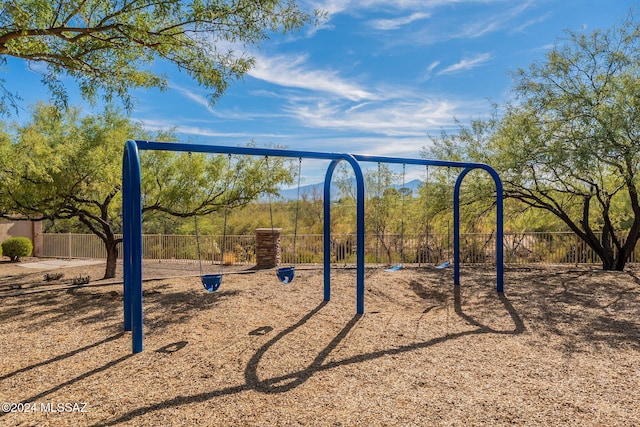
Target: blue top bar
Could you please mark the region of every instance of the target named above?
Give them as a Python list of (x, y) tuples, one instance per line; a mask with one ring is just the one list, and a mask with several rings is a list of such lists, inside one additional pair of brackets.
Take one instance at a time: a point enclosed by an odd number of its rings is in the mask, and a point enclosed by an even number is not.
[(342, 160), (346, 159), (347, 155), (343, 153), (334, 153), (305, 151), (282, 149), (274, 149), (251, 147), (244, 147), (224, 146), (204, 144), (193, 144), (183, 143), (163, 142), (141, 141), (137, 140), (136, 144), (139, 150), (179, 151), (188, 152), (249, 155), (258, 156), (305, 158), (323, 159), (332, 160)]
[[(186, 152), (212, 153), (280, 157), (292, 157), (322, 159), (332, 160), (341, 159), (345, 159), (345, 153), (335, 153), (281, 149), (275, 149), (251, 147), (224, 146), (205, 144), (198, 144), (136, 140), (136, 144), (139, 150), (181, 151)], [(386, 163), (422, 165), (445, 167), (470, 168), (480, 168), (486, 170), (494, 169), (484, 163), (423, 159), (354, 154), (351, 155), (358, 161)]]
[(370, 162), (404, 164), (423, 165), (443, 167), (473, 168), (492, 169), (491, 167), (483, 163), (469, 162), (451, 161), (427, 159), (404, 158), (396, 157), (352, 154), (357, 161)]

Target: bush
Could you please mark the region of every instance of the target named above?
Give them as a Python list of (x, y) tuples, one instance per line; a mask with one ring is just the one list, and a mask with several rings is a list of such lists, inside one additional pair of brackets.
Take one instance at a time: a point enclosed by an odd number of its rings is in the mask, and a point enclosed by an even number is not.
[(15, 262), (19, 262), (21, 257), (30, 256), (32, 252), (33, 248), (32, 242), (28, 238), (24, 237), (17, 237), (13, 238), (10, 238), (4, 241), (1, 246), (3, 254), (8, 257)]

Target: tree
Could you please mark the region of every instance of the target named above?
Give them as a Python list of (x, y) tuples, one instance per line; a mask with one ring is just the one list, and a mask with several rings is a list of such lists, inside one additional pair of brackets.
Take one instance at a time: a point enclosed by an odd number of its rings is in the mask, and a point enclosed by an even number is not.
[[(157, 87), (163, 89), (167, 86), (166, 77), (152, 70), (152, 65), (158, 60), (167, 61), (186, 73), (204, 87), (210, 90), (210, 102), (222, 94), (231, 80), (241, 77), (252, 65), (253, 59), (245, 53), (234, 52), (234, 48), (260, 44), (272, 32), (290, 32), (300, 28), (309, 21), (312, 15), (301, 10), (294, 0), (152, 0), (12, 0), (4, 2), (0, 10), (0, 65), (6, 65), (8, 56), (46, 64), (42, 79), (59, 107), (67, 104), (67, 93), (61, 79), (65, 74), (78, 82), (82, 95), (92, 101), (101, 93), (109, 101), (114, 95), (124, 100), (127, 106), (131, 105), (130, 89)], [(0, 112), (6, 113), (16, 102), (16, 96), (5, 87), (0, 79)]]
[[(0, 192), (1, 217), (15, 219), (49, 220), (76, 219), (103, 241), (107, 254), (107, 264), (104, 278), (115, 277), (118, 245), (123, 240), (115, 235), (121, 231), (121, 161), (124, 141), (131, 135), (154, 139), (118, 111), (108, 107), (102, 114), (82, 117), (77, 109), (71, 108), (61, 114), (55, 106), (42, 104), (34, 107), (32, 120), (22, 126), (16, 126), (14, 134), (5, 133), (0, 140), (0, 180), (5, 191)], [(270, 172), (263, 167), (264, 159), (236, 158), (231, 162), (224, 154), (215, 156), (180, 154), (168, 152), (141, 152), (142, 167), (143, 213), (146, 218), (155, 212), (186, 218), (245, 205), (264, 192), (277, 192), (278, 184), (292, 180), (282, 161), (270, 161)], [(158, 134), (157, 139), (171, 139), (170, 134)]]
[(439, 138), (440, 147), (451, 147), (454, 140), (461, 155), (474, 160), (487, 162), (496, 168), (505, 184), (505, 196), (519, 201), (528, 207), (542, 209), (556, 216), (600, 257), (604, 270), (622, 270), (640, 235), (640, 201), (638, 197), (640, 154), (640, 38), (640, 25), (633, 10), (621, 25), (587, 34), (572, 32), (547, 54), (545, 60), (534, 63), (526, 70), (520, 70), (514, 75), (517, 103), (507, 105), (501, 115), (496, 112), (490, 120), (477, 120), (457, 135)]
[[(392, 263), (392, 252), (397, 243), (397, 236), (393, 235), (398, 233), (397, 228), (398, 220), (400, 217), (400, 203), (401, 197), (399, 191), (393, 186), (399, 182), (399, 174), (394, 173), (387, 164), (378, 164), (377, 171), (369, 171), (365, 173), (365, 180), (366, 188), (371, 189), (367, 194), (365, 216), (366, 218), (365, 223), (368, 227), (368, 232), (372, 233), (375, 237), (375, 248), (376, 263), (384, 255), (388, 263)], [(378, 253), (379, 245), (382, 254)]]

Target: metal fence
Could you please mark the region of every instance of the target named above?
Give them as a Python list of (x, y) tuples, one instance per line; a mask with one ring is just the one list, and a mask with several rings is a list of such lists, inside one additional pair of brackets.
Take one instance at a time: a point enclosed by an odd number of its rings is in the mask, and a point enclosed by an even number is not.
[[(200, 236), (197, 240), (194, 235), (167, 235), (145, 234), (143, 238), (143, 259), (179, 262), (193, 262), (198, 260), (198, 251), (203, 262), (214, 264), (252, 265), (256, 263), (255, 252), (256, 243), (254, 235), (229, 235), (225, 236), (213, 235)], [(528, 232), (519, 234), (505, 233), (504, 242), (505, 263), (600, 263), (599, 259), (591, 249), (572, 232)], [(409, 264), (435, 264), (452, 259), (453, 238), (451, 234), (441, 233), (411, 235), (387, 234), (383, 236), (367, 235), (365, 241), (366, 263), (394, 264), (401, 262)], [(58, 234), (44, 233), (43, 238), (43, 257), (106, 259), (106, 253), (103, 243), (97, 236), (89, 234)], [(323, 235), (295, 235), (295, 252), (293, 235), (281, 235), (281, 260), (282, 264), (299, 263), (323, 263)], [(490, 233), (468, 233), (461, 235), (461, 259), (463, 263), (495, 263), (495, 236)], [(333, 234), (331, 245), (332, 262), (348, 264), (355, 263), (356, 234)], [(636, 262), (640, 257), (640, 249), (635, 250), (628, 262)], [(224, 243), (224, 259), (221, 258)], [(119, 253), (121, 258), (122, 252), (120, 244)]]

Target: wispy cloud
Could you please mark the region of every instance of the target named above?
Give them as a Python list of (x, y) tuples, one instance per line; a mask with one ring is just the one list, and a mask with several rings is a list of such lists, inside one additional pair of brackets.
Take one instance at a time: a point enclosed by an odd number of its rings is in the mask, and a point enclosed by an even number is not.
[[(276, 133), (239, 132), (224, 132), (216, 131), (205, 125), (201, 126), (196, 126), (182, 123), (170, 128), (180, 134), (195, 136), (222, 138), (226, 139), (230, 142), (236, 142), (233, 140), (240, 140), (245, 143), (255, 138), (275, 139), (282, 138), (284, 136)], [(167, 130), (167, 120), (142, 118), (137, 119), (146, 130), (152, 132)]]
[(434, 61), (428, 66), (426, 71), (422, 79), (420, 80), (425, 81), (426, 81), (430, 79), (434, 71), (441, 63), (441, 61), (437, 60), (435, 61)]
[(303, 55), (292, 56), (288, 55), (280, 55), (272, 57), (257, 56), (255, 66), (248, 74), (254, 78), (284, 87), (304, 89), (329, 93), (353, 101), (358, 101), (375, 98), (375, 95), (360, 86), (341, 77), (337, 71), (312, 69), (307, 63), (307, 57)]
[(383, 102), (360, 104), (356, 106), (346, 105), (319, 100), (303, 103), (292, 103), (288, 109), (292, 116), (304, 126), (318, 129), (347, 131), (373, 135), (394, 136), (404, 137), (426, 135), (429, 131), (455, 126), (455, 117), (469, 117), (479, 114), (487, 104), (470, 101), (455, 101), (448, 99), (432, 99), (416, 97), (412, 99), (394, 99)]
[(388, 19), (378, 19), (369, 21), (368, 25), (375, 29), (380, 30), (397, 30), (403, 26), (419, 20), (428, 18), (432, 15), (428, 13), (417, 12), (410, 15), (396, 18)]
[(179, 93), (183, 96), (206, 108), (211, 112), (210, 104), (206, 97), (189, 89), (169, 81), (168, 87), (170, 90), (174, 90)]
[(438, 7), (463, 4), (466, 3), (503, 3), (510, 0), (308, 0), (307, 2), (311, 7), (323, 10), (329, 14), (346, 13), (356, 13), (365, 10), (418, 10), (427, 11)]
[(478, 38), (490, 33), (506, 29), (512, 25), (513, 20), (522, 15), (530, 7), (533, 2), (532, 0), (528, 0), (517, 4), (501, 13), (493, 14), (485, 18), (481, 18), (475, 17), (476, 21), (474, 22), (469, 22), (464, 26), (464, 30), (456, 34), (455, 37), (460, 38)]
[(451, 65), (447, 67), (438, 73), (438, 75), (450, 74), (468, 70), (478, 67), (486, 63), (492, 58), (491, 54), (487, 53), (483, 53), (475, 56), (476, 57), (464, 59), (457, 63)]
[(509, 31), (512, 33), (517, 33), (522, 32), (529, 27), (546, 21), (551, 15), (551, 13), (547, 13), (540, 16), (536, 18), (532, 19), (531, 19), (518, 26), (517, 26)]

